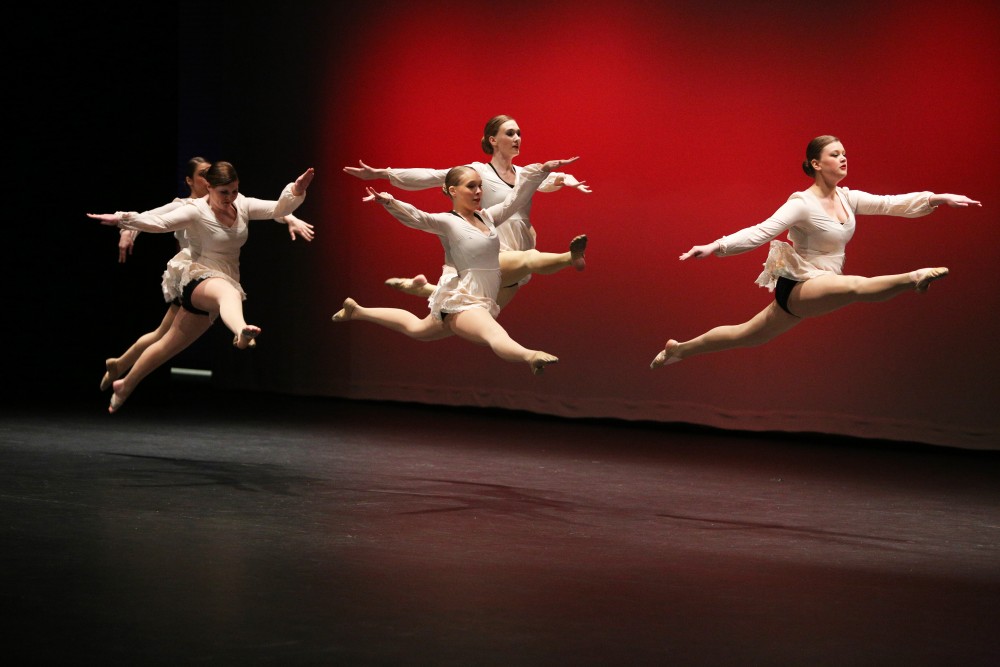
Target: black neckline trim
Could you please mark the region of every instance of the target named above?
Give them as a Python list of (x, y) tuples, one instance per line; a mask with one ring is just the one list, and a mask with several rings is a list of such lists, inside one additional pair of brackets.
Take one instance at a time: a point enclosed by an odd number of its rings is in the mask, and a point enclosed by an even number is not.
[[(492, 162), (487, 163), (501, 181), (513, 189), (516, 185), (509, 183), (502, 178), (497, 171), (492, 163)], [(516, 167), (512, 164), (512, 169), (514, 170), (516, 176)]]

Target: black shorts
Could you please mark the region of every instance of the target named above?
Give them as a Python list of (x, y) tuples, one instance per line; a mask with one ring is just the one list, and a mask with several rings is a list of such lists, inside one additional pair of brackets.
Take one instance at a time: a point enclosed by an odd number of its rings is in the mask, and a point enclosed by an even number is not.
[(209, 316), (209, 313), (194, 306), (191, 300), (192, 294), (199, 283), (207, 278), (201, 278), (187, 283), (183, 289), (180, 305), (186, 310), (194, 314)]
[(800, 282), (783, 277), (778, 277), (774, 293), (776, 301), (780, 308), (791, 315), (798, 317), (788, 309), (788, 300), (793, 288)]

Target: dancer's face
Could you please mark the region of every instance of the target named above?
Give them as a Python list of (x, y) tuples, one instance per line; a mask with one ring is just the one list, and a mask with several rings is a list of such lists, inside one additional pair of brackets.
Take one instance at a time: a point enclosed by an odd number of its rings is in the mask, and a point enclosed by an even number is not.
[(493, 138), (494, 153), (512, 157), (518, 155), (520, 151), (521, 139), (521, 131), (515, 120), (509, 120), (502, 124), (497, 133)]
[(193, 177), (187, 177), (186, 181), (191, 191), (192, 198), (201, 198), (208, 194), (210, 186), (205, 176), (211, 164), (201, 164)]
[(829, 144), (823, 148), (821, 157), (818, 161), (814, 160), (813, 165), (817, 172), (825, 176), (839, 180), (845, 177), (847, 173), (847, 163), (846, 152), (841, 142), (837, 141)]
[(482, 182), (477, 172), (471, 169), (464, 173), (462, 178), (457, 186), (451, 186), (449, 190), (452, 196), (455, 208), (470, 211), (478, 210), (482, 194)]
[(239, 180), (227, 184), (216, 186), (209, 186), (209, 193), (210, 203), (214, 206), (224, 208), (232, 205), (236, 198), (239, 192)]

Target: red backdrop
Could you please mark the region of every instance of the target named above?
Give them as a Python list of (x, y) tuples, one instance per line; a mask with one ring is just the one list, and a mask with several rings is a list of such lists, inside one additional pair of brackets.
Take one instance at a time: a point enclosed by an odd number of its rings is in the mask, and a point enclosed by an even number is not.
[[(998, 301), (994, 258), (999, 187), (992, 171), (998, 144), (998, 43), (1000, 8), (989, 2), (921, 2), (841, 3), (834, 7), (782, 1), (752, 8), (726, 2), (508, 2), (486, 8), (459, 2), (380, 2), (316, 21), (329, 38), (311, 62), (324, 95), (317, 145), (319, 175), (310, 204), (322, 228), (306, 272), (318, 283), (294, 348), (286, 349), (276, 386), (302, 393), (518, 408), (559, 415), (691, 422), (737, 429), (815, 431), (987, 448), (1000, 441), (994, 313)], [(436, 237), (403, 227), (378, 207), (361, 201), (366, 184), (340, 171), (361, 159), (375, 167), (442, 167), (485, 158), (478, 145), (486, 120), (502, 112), (516, 117), (524, 133), (520, 164), (580, 154), (570, 171), (593, 186), (592, 195), (569, 190), (535, 196), (532, 216), (541, 249), (561, 251), (575, 233), (589, 234), (588, 269), (535, 277), (501, 315), (500, 322), (523, 345), (555, 353), (562, 361), (540, 378), (458, 338), (423, 344), (368, 323), (331, 324), (328, 318), (345, 298), (427, 314), (426, 303), (383, 286), (385, 278), (423, 272), (436, 280), (443, 255)], [(963, 193), (983, 201), (982, 210), (940, 210), (922, 219), (863, 217), (847, 252), (847, 272), (869, 276), (947, 264), (953, 273), (923, 296), (905, 296), (884, 304), (857, 305), (802, 325), (766, 347), (705, 356), (653, 372), (647, 365), (668, 338), (688, 339), (716, 325), (744, 321), (772, 298), (753, 284), (767, 249), (731, 258), (678, 262), (679, 253), (766, 218), (794, 191), (810, 185), (799, 166), (808, 140), (829, 132), (844, 140), (852, 171), (842, 185), (878, 194), (928, 190)], [(377, 186), (426, 210), (445, 210), (448, 201), (438, 192), (403, 193), (382, 182)]]

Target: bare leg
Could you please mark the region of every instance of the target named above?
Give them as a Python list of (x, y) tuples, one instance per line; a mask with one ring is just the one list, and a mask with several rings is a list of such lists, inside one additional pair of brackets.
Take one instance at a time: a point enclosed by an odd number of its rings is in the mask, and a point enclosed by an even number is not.
[(181, 309), (176, 314), (170, 327), (163, 337), (148, 346), (140, 355), (126, 376), (112, 383), (113, 391), (109, 408), (110, 413), (116, 412), (141, 381), (151, 372), (183, 350), (203, 334), (211, 325), (212, 321), (208, 316), (197, 315)]
[(419, 274), (411, 278), (391, 278), (386, 280), (385, 284), (401, 292), (415, 296), (428, 297), (433, 293), (436, 286), (428, 282), (425, 274)]
[(478, 307), (448, 315), (447, 325), (455, 334), (464, 339), (482, 345), (488, 345), (498, 357), (506, 361), (528, 363), (533, 374), (541, 374), (547, 365), (559, 362), (557, 357), (544, 352), (527, 349), (512, 339), (498, 322), (484, 309)]
[(651, 363), (651, 368), (657, 368), (696, 355), (738, 348), (762, 345), (792, 328), (804, 318), (821, 316), (853, 303), (885, 301), (907, 292), (925, 292), (930, 283), (947, 275), (949, 270), (942, 267), (914, 271), (909, 273), (874, 277), (827, 275), (801, 282), (792, 289), (788, 303), (789, 310), (799, 316), (790, 315), (773, 302), (749, 321), (739, 325), (717, 327), (696, 338), (680, 343), (671, 339)]
[(587, 235), (581, 235), (574, 238), (571, 242), (569, 251), (562, 253), (540, 252), (534, 249), (522, 251), (501, 251), (500, 258), (502, 284), (507, 285), (518, 282), (530, 274), (538, 274), (545, 275), (552, 274), (571, 266), (580, 271), (585, 269), (585, 251), (587, 244)]
[(868, 303), (885, 301), (908, 292), (924, 293), (930, 283), (947, 275), (948, 268), (923, 269), (902, 274), (872, 277), (829, 275), (815, 278), (802, 282), (793, 289), (789, 298), (788, 306), (791, 311), (803, 317), (814, 317), (826, 314), (853, 303), (864, 302)]
[(762, 345), (792, 328), (802, 320), (782, 310), (776, 303), (772, 302), (750, 320), (741, 324), (719, 326), (691, 340), (679, 343), (671, 339), (660, 354), (652, 361), (651, 368), (655, 368), (697, 355), (732, 349)]
[(100, 390), (104, 391), (110, 388), (113, 381), (122, 376), (136, 361), (141, 354), (149, 345), (163, 337), (173, 321), (179, 306), (171, 304), (157, 329), (143, 335), (133, 343), (123, 355), (117, 358), (110, 358), (106, 360), (106, 371), (100, 384)]
[(336, 322), (343, 322), (357, 320), (372, 322), (401, 333), (420, 341), (432, 341), (448, 337), (452, 334), (445, 328), (441, 322), (430, 315), (422, 319), (411, 313), (401, 309), (376, 307), (372, 308), (361, 307), (353, 298), (349, 298), (344, 301), (342, 309), (332, 316), (332, 320)]
[(217, 316), (221, 318), (226, 326), (234, 335), (233, 345), (240, 349), (256, 346), (255, 338), (262, 332), (259, 327), (247, 324), (244, 319), (242, 295), (228, 282), (220, 278), (209, 278), (200, 282), (192, 292), (191, 301), (196, 308), (210, 313), (212, 321)]

